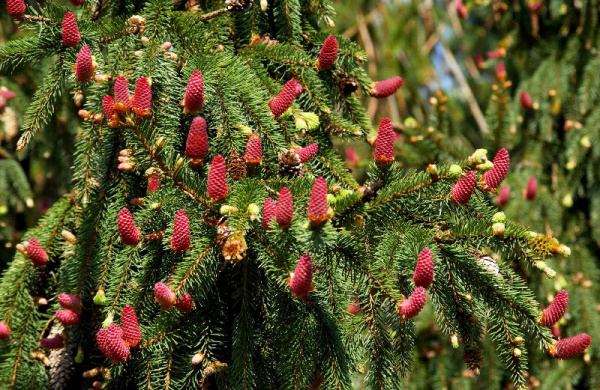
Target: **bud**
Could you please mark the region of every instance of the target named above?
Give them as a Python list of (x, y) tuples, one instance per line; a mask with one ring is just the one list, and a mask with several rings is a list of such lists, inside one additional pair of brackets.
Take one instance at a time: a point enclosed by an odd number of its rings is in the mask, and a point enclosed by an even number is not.
[(257, 204), (253, 203), (252, 203), (248, 205), (247, 210), (248, 214), (253, 216), (257, 216), (260, 212), (260, 208)]
[(450, 178), (457, 178), (461, 176), (463, 172), (462, 168), (458, 165), (456, 164), (452, 164), (449, 168), (448, 174)]
[(513, 356), (517, 357), (517, 358), (521, 357), (522, 353), (522, 351), (518, 348), (514, 348), (513, 351)]
[(456, 335), (452, 335), (451, 338), (451, 344), (454, 349), (457, 349), (459, 347), (459, 343), (458, 336)]
[(106, 299), (105, 292), (103, 288), (99, 288), (95, 295), (93, 299), (94, 304), (99, 305), (101, 306), (106, 304)]
[(581, 137), (580, 141), (580, 145), (583, 147), (588, 149), (591, 148), (592, 144), (589, 136), (586, 135), (586, 136)]
[(484, 163), (488, 160), (487, 157), (487, 150), (485, 149), (478, 149), (467, 159), (473, 164), (480, 164)]
[(237, 207), (228, 205), (222, 205), (220, 208), (220, 214), (222, 215), (226, 215), (234, 213), (239, 211), (239, 209)]
[(492, 228), (493, 234), (499, 236), (499, 235), (503, 235), (505, 231), (505, 227), (504, 223), (494, 223), (492, 226)]
[(495, 223), (503, 223), (506, 221), (506, 217), (504, 213), (505, 212), (498, 212), (493, 215), (492, 220)]
[(204, 359), (205, 356), (201, 351), (195, 353), (195, 354), (192, 358), (191, 362), (193, 365), (197, 365), (201, 363)]
[(431, 175), (433, 176), (437, 176), (439, 173), (436, 164), (429, 164), (427, 168), (427, 172)]
[(77, 242), (77, 239), (70, 231), (64, 230), (61, 232), (61, 236), (68, 242), (72, 243)]

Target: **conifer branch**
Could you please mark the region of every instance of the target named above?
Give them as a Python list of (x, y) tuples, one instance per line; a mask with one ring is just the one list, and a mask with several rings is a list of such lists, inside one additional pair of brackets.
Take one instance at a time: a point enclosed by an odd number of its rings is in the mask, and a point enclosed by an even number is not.
[(203, 250), (192, 265), (185, 274), (181, 280), (178, 284), (175, 290), (175, 293), (178, 294), (184, 289), (189, 279), (194, 273), (202, 261), (208, 254), (217, 243), (217, 238), (211, 241), (207, 247)]

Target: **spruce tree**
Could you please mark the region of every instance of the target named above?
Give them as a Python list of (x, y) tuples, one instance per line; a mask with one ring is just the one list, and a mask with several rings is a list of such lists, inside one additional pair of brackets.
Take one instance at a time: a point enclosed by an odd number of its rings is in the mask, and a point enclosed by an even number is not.
[[(366, 389), (400, 388), (411, 367), (417, 334), (415, 324), (423, 309), (434, 312), (438, 328), (462, 352), (469, 369), (476, 374), (488, 363), (480, 358), (490, 339), (516, 387), (526, 387), (527, 340), (556, 359), (570, 359), (582, 354), (592, 340), (584, 333), (556, 341), (549, 328), (565, 314), (564, 296), (544, 310), (518, 269), (523, 266), (550, 278), (556, 275), (545, 259), (571, 251), (551, 236), (534, 232), (502, 215), (490, 201), (509, 171), (509, 154), (498, 144), (488, 151), (474, 147), (460, 159), (428, 166), (427, 170), (407, 170), (395, 161), (394, 142), (397, 134), (389, 118), (373, 127), (357, 93), (384, 99), (403, 86), (400, 76), (373, 83), (363, 68), (367, 55), (352, 41), (328, 33), (334, 19), (330, 1), (270, 0), (253, 3), (246, 0), (174, 2), (170, 0), (46, 2), (42, 7), (26, 6), (22, 0), (9, 0), (6, 10), (37, 34), (0, 46), (0, 68), (5, 69), (51, 57), (55, 60), (30, 105), (16, 150), (26, 150), (53, 116), (59, 94), (81, 92), (84, 100), (74, 159), (72, 188), (26, 236), (0, 285), (0, 383), (7, 388), (254, 388), (261, 389), (350, 388), (355, 373), (363, 374)], [(354, 140), (373, 145), (366, 183), (356, 182), (333, 147), (333, 140)]]

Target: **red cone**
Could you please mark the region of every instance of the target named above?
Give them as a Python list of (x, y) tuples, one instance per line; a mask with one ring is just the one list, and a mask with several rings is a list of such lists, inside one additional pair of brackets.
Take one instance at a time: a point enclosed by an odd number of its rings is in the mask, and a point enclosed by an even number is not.
[(524, 110), (528, 111), (532, 109), (533, 105), (531, 97), (527, 92), (523, 91), (522, 90), (519, 95), (521, 106), (522, 106)]
[(109, 97), (108, 95), (103, 98), (102, 102), (102, 106), (103, 112), (105, 118), (109, 124), (109, 127), (112, 123), (118, 125), (118, 115), (115, 110), (114, 108), (114, 104), (115, 104), (114, 100), (110, 95)]
[(505, 178), (510, 166), (510, 158), (508, 152), (504, 148), (499, 150), (494, 158), (493, 163), (494, 165), (492, 169), (486, 172), (483, 176), (483, 180), (488, 187), (494, 189), (498, 188), (502, 182)]
[(537, 182), (535, 178), (536, 177), (530, 177), (528, 181), (527, 186), (525, 193), (525, 198), (530, 201), (535, 200), (535, 199), (537, 195)]
[(70, 0), (71, 3), (76, 6), (83, 4), (85, 0)]
[(398, 76), (385, 80), (380, 81), (375, 83), (373, 87), (373, 92), (372, 90), (371, 96), (378, 98), (384, 98), (390, 96), (396, 92), (403, 84), (403, 79)]
[(130, 354), (130, 348), (128, 347), (123, 339), (123, 331), (116, 323), (112, 323), (105, 329), (100, 329), (97, 334), (97, 341), (99, 348), (104, 355), (111, 360), (112, 364), (117, 364), (126, 361)]
[(262, 210), (262, 224), (265, 230), (271, 230), (269, 226), (270, 221), (276, 216), (277, 211), (277, 207), (273, 199), (269, 198), (267, 198), (264, 203)]
[(284, 187), (279, 191), (278, 198), (277, 206), (276, 219), (282, 229), (286, 229), (290, 226), (293, 216), (293, 202), (292, 195), (288, 188)]
[(581, 355), (590, 344), (591, 342), (591, 338), (587, 333), (583, 333), (569, 338), (564, 338), (559, 341), (554, 345), (553, 350), (551, 354), (554, 358), (562, 360), (570, 359), (577, 356)]
[(327, 184), (324, 178), (320, 177), (315, 180), (310, 197), (307, 216), (314, 225), (319, 226), (325, 223), (328, 219), (327, 188)]
[(21, 18), (25, 12), (26, 8), (25, 2), (22, 0), (8, 0), (6, 1), (7, 9), (8, 13), (14, 18), (17, 19), (21, 19)]
[(303, 254), (298, 261), (297, 267), (296, 268), (290, 279), (290, 287), (293, 295), (297, 297), (303, 297), (307, 295), (313, 289), (312, 284), (312, 261), (311, 257), (307, 254)]
[(208, 175), (208, 185), (207, 194), (214, 202), (218, 202), (224, 199), (227, 195), (229, 190), (228, 189), (226, 178), (227, 170), (226, 164), (224, 159), (220, 154), (213, 159)]
[(569, 300), (568, 294), (565, 290), (561, 290), (561, 291), (557, 293), (553, 301), (542, 313), (539, 323), (544, 326), (548, 327), (552, 327), (556, 323), (563, 317), (566, 312), (568, 306)]
[(192, 74), (188, 82), (184, 99), (183, 104), (187, 112), (196, 113), (194, 112), (202, 111), (203, 107), (204, 99), (204, 88), (203, 75), (199, 70), (195, 70)]
[(58, 295), (58, 302), (61, 307), (72, 311), (78, 313), (82, 310), (82, 304), (81, 299), (76, 295), (62, 293)]
[(304, 163), (315, 157), (318, 151), (318, 145), (317, 143), (313, 143), (303, 148), (296, 150), (296, 154), (299, 156), (301, 164), (302, 163)]
[(474, 171), (470, 171), (453, 186), (452, 191), (452, 198), (457, 204), (464, 205), (468, 203), (476, 185), (476, 174)]
[(507, 204), (510, 199), (510, 188), (508, 184), (504, 184), (501, 189), (498, 196), (497, 201), (500, 206), (503, 206)]
[(71, 310), (65, 309), (63, 310), (57, 310), (55, 314), (58, 321), (64, 325), (66, 327), (72, 326), (78, 324), (80, 321), (80, 315), (75, 312)]
[(62, 22), (62, 39), (64, 46), (71, 47), (76, 46), (80, 42), (81, 38), (78, 28), (76, 20), (74, 16), (71, 12), (67, 12), (64, 16)]
[(289, 80), (284, 86), (279, 95), (271, 100), (269, 103), (270, 109), (276, 119), (283, 114), (292, 104), (297, 96), (302, 92), (302, 86), (294, 80)]
[(497, 64), (496, 69), (496, 77), (500, 83), (506, 80), (507, 76), (507, 74), (506, 69), (504, 64), (500, 62), (500, 63)]
[(174, 222), (173, 236), (171, 240), (171, 247), (174, 251), (181, 252), (187, 252), (191, 246), (191, 242), (190, 227), (189, 220), (186, 213), (182, 208), (176, 214)]
[(378, 130), (378, 134), (374, 144), (375, 148), (374, 156), (377, 162), (381, 164), (387, 164), (391, 163), (394, 159), (394, 148), (393, 141), (394, 143), (395, 134), (391, 122), (388, 118), (384, 118), (380, 123)]
[(262, 145), (260, 137), (257, 133), (253, 133), (250, 137), (247, 144), (245, 153), (244, 158), (249, 166), (255, 166), (261, 163), (262, 157)]
[(10, 328), (6, 322), (0, 322), (0, 340), (4, 340), (8, 338), (9, 337), (11, 332)]
[(133, 103), (133, 110), (136, 115), (140, 117), (151, 115), (151, 111), (150, 110), (151, 106), (152, 94), (151, 87), (146, 77), (141, 77), (137, 82), (136, 87), (134, 92)]
[(192, 122), (188, 135), (185, 152), (186, 156), (194, 161), (199, 162), (204, 159), (208, 152), (208, 137), (206, 129), (206, 123), (203, 117), (195, 117)]
[(317, 63), (317, 70), (319, 71), (326, 70), (332, 67), (337, 57), (338, 53), (338, 42), (336, 38), (331, 34), (324, 42), (319, 55)]
[(152, 174), (148, 176), (147, 181), (147, 188), (150, 193), (157, 191), (161, 184), (160, 175), (156, 174)]
[(139, 342), (142, 338), (139, 327), (137, 316), (132, 306), (128, 305), (125, 305), (122, 310), (121, 319), (123, 335), (123, 340), (125, 344), (131, 347), (137, 346)]
[(48, 256), (46, 252), (35, 238), (30, 238), (27, 248), (27, 254), (30, 259), (34, 265), (39, 266), (44, 266), (47, 262)]
[(417, 261), (413, 278), (414, 283), (418, 287), (428, 288), (433, 281), (434, 277), (434, 262), (432, 254), (429, 248), (424, 248), (420, 253)]
[(59, 335), (56, 335), (56, 336), (48, 338), (44, 338), (40, 339), (40, 346), (46, 349), (51, 350), (59, 350), (65, 347), (65, 343), (63, 337)]
[(168, 286), (161, 282), (157, 282), (154, 287), (154, 296), (155, 302), (159, 303), (159, 304), (163, 310), (170, 310), (173, 306), (175, 304), (176, 298), (175, 294)]
[(119, 76), (115, 81), (114, 86), (114, 101), (115, 99), (114, 109), (119, 112), (125, 112), (129, 110), (132, 106), (130, 97), (130, 93), (127, 80), (123, 76)]
[(399, 308), (400, 315), (402, 316), (402, 319), (409, 319), (415, 317), (423, 308), (426, 302), (426, 293), (424, 287), (418, 287), (410, 296), (409, 298), (403, 301)]
[(89, 81), (94, 75), (92, 56), (89, 46), (85, 45), (80, 49), (78, 54), (76, 63), (75, 68), (75, 76), (77, 81), (83, 83)]
[(357, 298), (352, 298), (352, 303), (348, 304), (347, 310), (349, 314), (356, 315), (360, 310), (360, 306), (359, 302)]
[(140, 232), (136, 226), (131, 213), (128, 209), (124, 207), (120, 210), (117, 221), (117, 224), (120, 237), (123, 244), (131, 246), (135, 246), (139, 241), (141, 236)]
[(187, 294), (184, 294), (179, 298), (175, 304), (175, 307), (179, 310), (186, 313), (189, 313), (193, 308), (194, 303), (192, 297), (189, 293), (185, 293)]

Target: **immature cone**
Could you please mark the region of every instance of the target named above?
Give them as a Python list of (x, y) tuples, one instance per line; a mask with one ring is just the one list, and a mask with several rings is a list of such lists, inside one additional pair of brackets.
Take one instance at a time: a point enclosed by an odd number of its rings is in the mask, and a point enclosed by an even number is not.
[(226, 164), (224, 159), (221, 155), (217, 155), (213, 160), (208, 174), (208, 183), (207, 194), (214, 202), (218, 202), (222, 200), (227, 196), (228, 192), (228, 188), (226, 179), (227, 169)]
[(503, 82), (506, 80), (507, 76), (507, 74), (505, 66), (503, 63), (498, 63), (496, 67), (496, 78), (497, 78), (499, 82)]
[(532, 99), (528, 93), (524, 91), (521, 91), (519, 95), (521, 106), (527, 111), (531, 110), (533, 107)]
[(315, 157), (318, 151), (318, 145), (317, 143), (313, 143), (303, 148), (296, 150), (296, 154), (299, 156), (301, 164), (302, 163), (304, 163)]
[(493, 163), (493, 168), (483, 174), (483, 180), (487, 186), (492, 189), (498, 188), (506, 176), (510, 166), (510, 160), (508, 152), (504, 149), (499, 150), (494, 158)]
[(82, 304), (81, 299), (76, 295), (62, 293), (58, 295), (58, 302), (61, 307), (78, 313), (82, 310)]
[(567, 338), (564, 338), (559, 341), (552, 347), (550, 352), (553, 357), (557, 359), (563, 360), (570, 359), (579, 355), (583, 353), (588, 346), (589, 346), (591, 342), (591, 338), (587, 333), (582, 333), (575, 336)]
[(204, 159), (208, 152), (208, 137), (206, 129), (206, 123), (203, 117), (195, 117), (192, 122), (188, 135), (185, 153), (187, 157), (191, 159), (193, 163), (198, 164)]
[(17, 19), (21, 19), (21, 18), (25, 12), (26, 8), (26, 6), (24, 0), (8, 0), (6, 1), (7, 9), (8, 13), (14, 18)]
[(188, 293), (181, 295), (181, 299), (180, 297), (175, 304), (175, 307), (180, 311), (187, 313), (189, 313), (193, 308), (194, 303), (192, 297), (189, 293)]
[(536, 177), (530, 177), (528, 181), (527, 186), (525, 193), (525, 198), (528, 200), (535, 200), (535, 199), (537, 195), (537, 182), (535, 178)]
[(419, 314), (419, 313), (423, 308), (425, 304), (426, 300), (426, 293), (424, 287), (418, 287), (410, 296), (410, 297), (402, 302), (399, 308), (399, 313), (402, 317), (403, 320), (412, 318)]
[(136, 115), (140, 117), (151, 115), (151, 111), (150, 110), (151, 106), (152, 94), (151, 87), (146, 77), (142, 77), (137, 81), (133, 99), (133, 110)]
[(174, 222), (173, 236), (171, 240), (171, 247), (174, 251), (181, 252), (187, 252), (191, 245), (190, 225), (187, 215), (183, 209), (180, 209), (176, 214)]
[(11, 332), (10, 328), (6, 322), (0, 322), (0, 340), (4, 340), (8, 338), (9, 337)]
[(203, 75), (199, 70), (195, 70), (192, 74), (188, 82), (185, 95), (183, 102), (184, 107), (186, 111), (192, 113), (200, 111), (203, 109), (204, 97), (204, 88)]
[(293, 216), (293, 202), (292, 195), (288, 188), (284, 187), (279, 191), (277, 205), (276, 219), (281, 228), (284, 229), (288, 228), (290, 226)]
[(62, 22), (62, 41), (64, 46), (71, 47), (76, 46), (80, 42), (81, 38), (78, 28), (76, 20), (74, 16), (71, 12), (67, 12), (64, 16)]
[(375, 148), (374, 156), (376, 161), (381, 164), (387, 164), (391, 163), (394, 159), (394, 148), (393, 141), (394, 143), (395, 134), (390, 119), (384, 118), (380, 123), (378, 131), (377, 137), (374, 144)]
[(318, 226), (322, 225), (327, 221), (328, 217), (327, 208), (328, 210), (327, 199), (327, 184), (324, 178), (320, 177), (315, 180), (310, 197), (307, 215), (313, 225)]
[(463, 20), (468, 18), (468, 11), (466, 7), (462, 1), (460, 0), (458, 0), (456, 4), (456, 11), (459, 18), (463, 19)]
[(396, 92), (403, 84), (403, 80), (400, 76), (396, 76), (386, 80), (379, 81), (374, 84), (372, 89), (371, 96), (378, 98), (384, 98), (390, 96)]
[(244, 159), (248, 165), (252, 167), (257, 165), (261, 163), (262, 157), (262, 145), (260, 137), (254, 132), (250, 137), (247, 144), (245, 152)]
[(83, 4), (85, 0), (70, 0), (71, 3), (76, 6), (79, 5)]
[(269, 106), (275, 118), (277, 118), (283, 114), (292, 104), (297, 96), (302, 92), (302, 86), (294, 80), (289, 80), (284, 86), (278, 96), (274, 98), (269, 102)]
[(277, 212), (277, 206), (272, 198), (267, 198), (264, 203), (262, 210), (262, 224), (265, 230), (271, 230), (269, 226), (270, 221), (276, 216)]
[(65, 309), (61, 310), (57, 310), (55, 314), (58, 321), (66, 327), (75, 325), (79, 323), (80, 321), (80, 315), (75, 312), (71, 310)]
[(92, 56), (89, 46), (85, 45), (80, 49), (78, 54), (77, 59), (75, 66), (75, 77), (77, 81), (83, 83), (89, 80), (94, 76), (94, 72)]
[(507, 204), (510, 198), (510, 187), (508, 184), (504, 184), (501, 189), (498, 195), (497, 201), (500, 206), (503, 206)]
[(114, 85), (114, 98), (115, 102), (113, 107), (116, 111), (121, 112), (125, 112), (129, 110), (132, 106), (130, 97), (130, 93), (127, 80), (122, 76), (116, 78)]
[(104, 116), (108, 123), (109, 127), (114, 127), (118, 126), (118, 115), (114, 108), (115, 103), (113, 97), (107, 95), (103, 98), (102, 103), (102, 107)]
[(157, 282), (154, 287), (154, 296), (155, 302), (159, 303), (161, 309), (166, 310), (171, 310), (176, 301), (176, 297), (175, 294), (168, 286), (161, 282)]
[(53, 337), (44, 338), (40, 339), (40, 346), (46, 349), (51, 350), (59, 350), (65, 347), (65, 343), (63, 337), (59, 335), (57, 335)]
[(551, 327), (559, 321), (563, 317), (566, 312), (568, 306), (569, 300), (568, 293), (564, 290), (562, 290), (556, 294), (553, 301), (542, 313), (539, 323), (541, 326)]
[(418, 287), (428, 288), (433, 281), (434, 277), (434, 262), (432, 254), (429, 248), (424, 248), (419, 254), (414, 273), (413, 278), (414, 283)]
[(123, 340), (127, 346), (132, 347), (136, 347), (142, 338), (136, 313), (131, 305), (125, 305), (122, 310), (121, 316), (121, 320), (123, 335)]
[(157, 191), (160, 186), (161, 182), (159, 174), (153, 173), (154, 174), (150, 174), (147, 178), (147, 191), (151, 193)]
[(105, 329), (100, 329), (97, 334), (97, 343), (102, 353), (114, 364), (118, 364), (127, 360), (130, 354), (130, 349), (123, 339), (123, 331), (116, 323), (112, 323)]
[(473, 192), (476, 186), (476, 174), (474, 171), (470, 171), (454, 185), (451, 192), (452, 198), (457, 204), (464, 205), (468, 203)]
[(128, 209), (124, 207), (120, 211), (118, 215), (117, 224), (120, 237), (122, 243), (126, 245), (133, 246), (137, 245), (141, 237), (141, 233), (136, 226), (131, 213)]
[(47, 263), (48, 256), (46, 252), (35, 238), (30, 238), (27, 248), (27, 254), (30, 259), (34, 265), (39, 266), (43, 266)]
[(297, 297), (303, 297), (307, 295), (313, 289), (312, 282), (312, 261), (311, 257), (307, 254), (303, 254), (298, 261), (297, 266), (289, 281), (291, 290), (293, 295)]
[(337, 57), (338, 53), (338, 42), (336, 38), (331, 34), (324, 42), (319, 55), (317, 63), (317, 70), (319, 71), (326, 70), (332, 67)]
[(354, 148), (350, 146), (350, 147), (346, 148), (345, 155), (346, 153), (346, 161), (350, 167), (357, 167), (359, 164), (360, 160)]
[(356, 315), (360, 310), (360, 306), (359, 302), (357, 298), (352, 298), (352, 303), (348, 304), (347, 310), (349, 314)]

